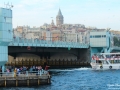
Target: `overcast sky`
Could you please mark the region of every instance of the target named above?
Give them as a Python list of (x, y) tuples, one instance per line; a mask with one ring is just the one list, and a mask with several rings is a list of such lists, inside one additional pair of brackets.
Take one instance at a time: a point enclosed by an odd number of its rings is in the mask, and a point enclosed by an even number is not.
[(32, 27), (35, 26), (40, 26), (46, 23), (50, 24), (51, 22), (51, 18), (52, 16), (54, 21), (56, 24), (56, 16), (60, 7), (62, 13), (64, 17), (64, 23), (69, 24), (83, 24), (87, 27), (89, 26), (93, 27), (102, 28), (110, 28), (113, 30), (120, 30), (120, 0), (0, 0), (0, 6), (3, 7), (5, 2), (6, 3), (12, 4), (15, 6), (12, 8), (13, 12), (13, 27), (19, 26), (28, 25)]

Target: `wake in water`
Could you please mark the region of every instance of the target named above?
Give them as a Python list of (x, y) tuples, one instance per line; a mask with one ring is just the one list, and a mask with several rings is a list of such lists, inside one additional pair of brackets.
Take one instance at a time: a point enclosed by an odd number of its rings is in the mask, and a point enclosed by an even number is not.
[(51, 69), (48, 71), (69, 71), (82, 70), (93, 70), (91, 68), (81, 67), (83, 68), (78, 68), (66, 69)]
[(85, 68), (77, 68), (73, 70), (92, 70), (92, 68), (88, 68), (84, 67)]

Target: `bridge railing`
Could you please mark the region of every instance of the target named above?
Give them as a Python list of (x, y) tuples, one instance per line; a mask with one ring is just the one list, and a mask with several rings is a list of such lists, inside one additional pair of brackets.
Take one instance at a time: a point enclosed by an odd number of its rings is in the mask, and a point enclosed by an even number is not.
[(55, 47), (69, 47), (74, 48), (72, 47), (77, 48), (88, 48), (89, 47), (89, 43), (74, 42), (68, 41), (64, 42), (66, 41), (55, 41), (45, 40), (31, 39), (30, 39), (16, 38), (14, 38), (12, 42), (11, 41), (9, 45), (12, 46), (13, 45), (14, 46), (18, 45), (19, 46), (42, 46)]
[(49, 74), (48, 71), (46, 71), (42, 69), (43, 70), (37, 71), (27, 71), (13, 72), (0, 72), (0, 76), (3, 77), (13, 77), (20, 76), (25, 77), (34, 76), (38, 75), (41, 76), (45, 74)]

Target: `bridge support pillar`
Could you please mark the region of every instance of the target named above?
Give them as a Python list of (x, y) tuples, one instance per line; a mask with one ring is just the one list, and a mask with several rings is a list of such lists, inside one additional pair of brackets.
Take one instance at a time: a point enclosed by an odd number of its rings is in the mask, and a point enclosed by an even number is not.
[(109, 49), (108, 51), (107, 49), (108, 48), (104, 48), (104, 53), (110, 53)]
[(4, 72), (5, 68), (5, 66), (4, 66), (8, 60), (8, 46), (0, 46), (0, 66), (2, 66), (2, 72)]
[(3, 74), (5, 70), (5, 66), (3, 65), (2, 65), (2, 70)]

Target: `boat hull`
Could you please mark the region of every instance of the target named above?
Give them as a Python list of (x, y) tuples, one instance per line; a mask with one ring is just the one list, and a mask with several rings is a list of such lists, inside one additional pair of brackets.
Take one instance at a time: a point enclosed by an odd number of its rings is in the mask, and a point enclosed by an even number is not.
[(109, 64), (103, 65), (105, 64), (102, 65), (98, 64), (100, 65), (93, 63), (95, 64), (91, 63), (90, 63), (93, 70), (102, 70), (115, 69), (120, 69), (120, 64)]

